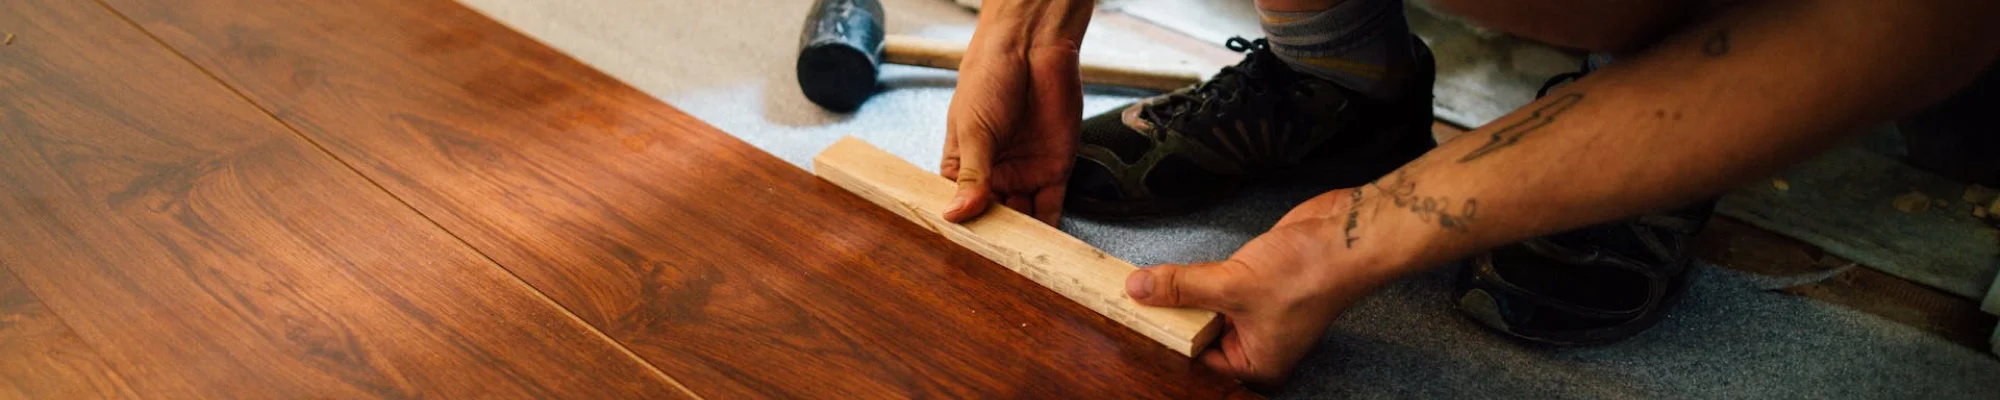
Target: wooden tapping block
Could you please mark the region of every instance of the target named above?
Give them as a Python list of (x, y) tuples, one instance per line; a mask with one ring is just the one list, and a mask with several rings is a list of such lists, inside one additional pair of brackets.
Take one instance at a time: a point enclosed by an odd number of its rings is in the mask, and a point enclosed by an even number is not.
[(859, 139), (847, 136), (814, 157), (815, 173), (826, 180), (944, 236), (965, 247), (1182, 354), (1190, 356), (1205, 347), (1218, 334), (1221, 326), (1217, 313), (1201, 310), (1154, 307), (1137, 304), (1124, 293), (1126, 277), (1138, 268), (1020, 212), (995, 204), (983, 216), (962, 225), (945, 221), (941, 215), (957, 188), (953, 182), (910, 164)]

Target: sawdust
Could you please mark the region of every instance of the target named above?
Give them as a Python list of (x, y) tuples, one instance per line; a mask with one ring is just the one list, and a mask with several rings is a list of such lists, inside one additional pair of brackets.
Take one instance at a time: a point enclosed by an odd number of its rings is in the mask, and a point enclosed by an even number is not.
[(4, 39), (0, 39), (0, 45), (11, 45), (17, 35), (11, 33), (7, 33), (4, 37)]
[(1896, 198), (1893, 202), (1893, 206), (1898, 210), (1907, 213), (1915, 213), (1927, 211), (1931, 204), (1931, 199), (1926, 195), (1920, 192), (1912, 191)]

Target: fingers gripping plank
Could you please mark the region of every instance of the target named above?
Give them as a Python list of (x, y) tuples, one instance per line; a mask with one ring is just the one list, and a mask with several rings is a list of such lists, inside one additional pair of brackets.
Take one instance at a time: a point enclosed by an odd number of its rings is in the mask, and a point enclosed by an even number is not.
[(1125, 277), (1137, 268), (1016, 210), (995, 206), (980, 217), (963, 225), (944, 221), (941, 216), (955, 189), (953, 182), (920, 169), (859, 139), (847, 136), (814, 157), (816, 175), (945, 237), (1050, 289), (1179, 352), (1190, 356), (1204, 347), (1217, 335), (1220, 327), (1216, 313), (1200, 310), (1151, 307), (1137, 304), (1124, 294)]

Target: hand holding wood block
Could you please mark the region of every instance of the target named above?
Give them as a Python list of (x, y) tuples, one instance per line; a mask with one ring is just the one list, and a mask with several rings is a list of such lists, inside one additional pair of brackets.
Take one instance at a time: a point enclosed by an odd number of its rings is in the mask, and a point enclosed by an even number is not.
[(1192, 356), (1215, 338), (1221, 328), (1217, 314), (1203, 310), (1162, 308), (1137, 304), (1124, 293), (1125, 279), (1136, 267), (1022, 213), (997, 205), (975, 220), (961, 225), (944, 221), (941, 215), (957, 187), (941, 176), (920, 169), (857, 138), (845, 137), (814, 158), (816, 175), (946, 237), (975, 252), (1183, 354)]

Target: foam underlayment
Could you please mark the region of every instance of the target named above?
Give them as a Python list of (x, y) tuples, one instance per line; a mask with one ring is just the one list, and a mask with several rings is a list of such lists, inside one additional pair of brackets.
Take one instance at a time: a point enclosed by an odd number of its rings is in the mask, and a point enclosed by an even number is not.
[[(1398, 281), (1349, 310), (1275, 398), (1414, 397), (1816, 397), (1991, 398), (2000, 394), (2000, 360), (1873, 316), (1770, 292), (1756, 277), (1704, 266), (1687, 295), (1655, 329), (1627, 342), (1595, 348), (1553, 349), (1522, 345), (1493, 335), (1447, 308), (1452, 269), (1446, 268)], [(885, 90), (852, 115), (826, 114), (801, 96), (793, 72), (797, 37), (809, 0), (460, 0), (470, 6), (804, 169), (810, 157), (843, 135), (855, 135), (927, 169), (937, 166), (954, 76), (949, 72), (906, 67), (884, 68)], [(1275, 221), (1289, 206), (1324, 188), (1263, 188), (1208, 211), (1173, 219), (1116, 223), (1066, 218), (1062, 229), (1136, 264), (1203, 261), (1224, 257)], [(970, 37), (973, 15), (943, 0), (885, 0), (891, 32), (955, 39)], [(1195, 59), (1112, 26), (1092, 26), (1084, 52), (1156, 62), (1185, 62)], [(1086, 96), (1086, 116), (1134, 100), (1134, 94), (1098, 91)]]

